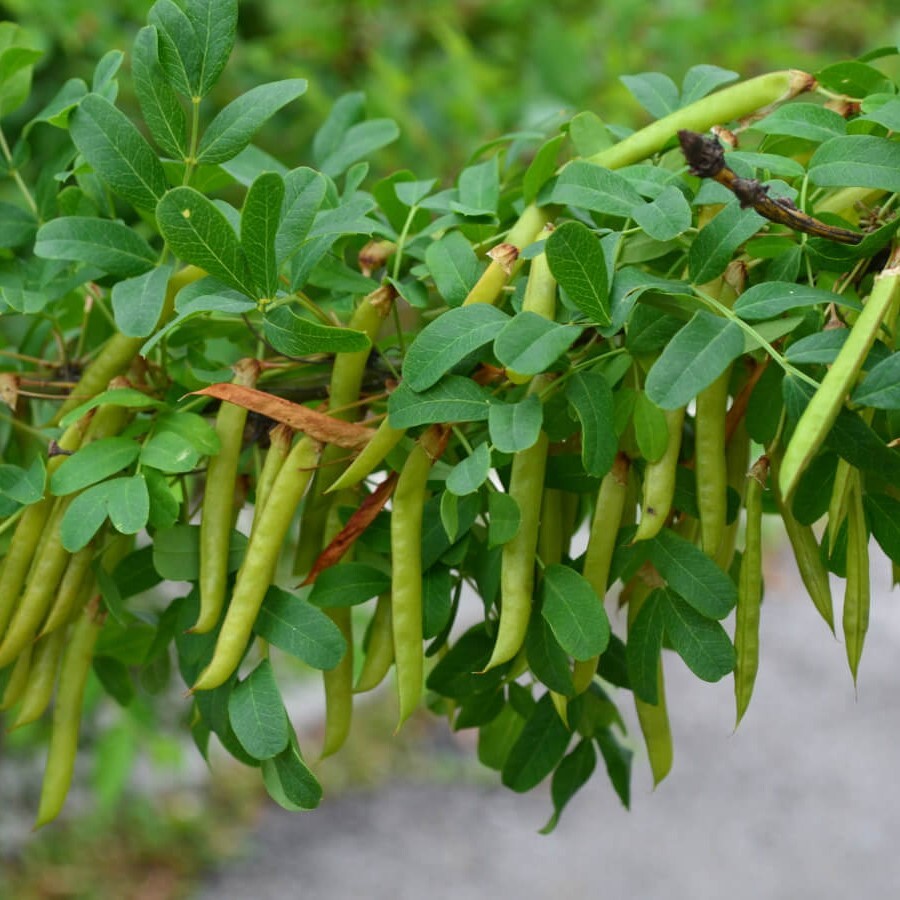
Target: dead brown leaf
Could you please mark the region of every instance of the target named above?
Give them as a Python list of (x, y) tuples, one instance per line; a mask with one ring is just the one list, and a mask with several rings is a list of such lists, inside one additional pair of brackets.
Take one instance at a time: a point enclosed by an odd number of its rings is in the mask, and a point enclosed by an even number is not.
[(365, 498), (343, 528), (320, 554), (302, 585), (307, 585), (313, 583), (321, 571), (338, 563), (357, 539), (375, 519), (393, 492), (398, 476), (398, 472), (391, 472), (389, 476), (379, 485), (374, 492)]
[(369, 440), (373, 432), (370, 428), (354, 423), (339, 420), (329, 415), (265, 392), (231, 383), (218, 383), (193, 393), (229, 402), (270, 418), (300, 431), (321, 442), (353, 450), (361, 449)]

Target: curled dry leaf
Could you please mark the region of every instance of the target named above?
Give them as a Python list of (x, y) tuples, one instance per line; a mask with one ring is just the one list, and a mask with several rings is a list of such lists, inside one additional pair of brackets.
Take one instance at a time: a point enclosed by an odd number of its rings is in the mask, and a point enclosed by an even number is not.
[(328, 415), (265, 392), (231, 383), (218, 383), (192, 393), (212, 397), (235, 404), (301, 431), (323, 443), (329, 443), (344, 448), (354, 450), (362, 448), (369, 440), (373, 432), (370, 428), (357, 424), (339, 420)]
[(373, 493), (366, 497), (341, 530), (320, 554), (303, 583), (305, 585), (313, 583), (321, 571), (338, 563), (356, 540), (374, 520), (393, 492), (398, 476), (398, 472), (392, 472), (385, 480), (381, 482)]
[[(369, 496), (365, 498), (344, 527), (320, 554), (303, 583), (305, 585), (313, 583), (321, 571), (338, 563), (355, 541), (369, 526), (385, 505), (394, 490), (399, 473), (393, 470)], [(450, 429), (441, 425), (432, 425), (419, 437), (419, 442), (432, 461), (438, 459), (445, 450), (450, 434)]]

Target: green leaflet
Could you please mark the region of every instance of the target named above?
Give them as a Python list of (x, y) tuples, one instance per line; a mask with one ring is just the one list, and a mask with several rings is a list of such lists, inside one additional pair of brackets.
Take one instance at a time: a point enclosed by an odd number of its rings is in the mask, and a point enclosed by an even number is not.
[(673, 410), (685, 405), (719, 376), (733, 360), (744, 352), (744, 337), (739, 325), (700, 309), (692, 318), (669, 342), (649, 372), (645, 384), (646, 396), (662, 409)]
[(580, 336), (583, 329), (572, 325), (557, 324), (534, 312), (524, 311), (503, 323), (494, 340), (494, 351), (498, 360), (507, 368), (523, 376), (536, 375), (548, 369)]
[(288, 356), (301, 357), (309, 354), (335, 352), (356, 352), (368, 350), (370, 343), (365, 333), (348, 328), (329, 326), (298, 316), (289, 306), (281, 306), (267, 312), (263, 324), (263, 330), (267, 340), (279, 351)]
[(544, 143), (535, 154), (528, 167), (523, 177), (523, 199), (526, 204), (534, 202), (539, 192), (544, 185), (552, 176), (557, 167), (557, 158), (561, 145), (565, 139), (565, 135), (557, 135)]
[(529, 394), (521, 401), (514, 403), (505, 403), (495, 402), (490, 405), (488, 422), (491, 441), (496, 449), (503, 453), (514, 453), (529, 448), (537, 441), (543, 420), (543, 406), (536, 394)]
[(220, 441), (214, 427), (199, 414), (186, 411), (168, 409), (157, 417), (155, 428), (156, 432), (169, 431), (182, 435), (199, 453), (206, 455), (218, 453), (220, 448)]
[[(143, 345), (140, 352), (144, 356), (165, 337), (171, 332), (176, 331), (188, 321), (204, 313), (215, 312), (224, 314), (239, 315), (256, 309), (256, 302), (222, 285), (219, 293), (200, 294), (192, 296), (188, 295), (182, 300), (187, 293), (185, 289), (180, 293), (176, 302), (177, 315), (152, 335)], [(222, 284), (212, 279), (203, 279), (208, 283)], [(214, 287), (207, 288), (212, 291)]]
[(774, 110), (761, 120), (753, 124), (752, 128), (766, 134), (787, 136), (806, 139), (817, 143), (821, 143), (846, 132), (846, 121), (838, 112), (813, 103), (793, 103), (780, 106)]
[(193, 28), (199, 50), (200, 67), (194, 82), (195, 96), (206, 96), (218, 80), (231, 54), (235, 42), (238, 20), (238, 0), (186, 0), (184, 8)]
[(147, 210), (153, 210), (168, 187), (162, 165), (152, 148), (128, 117), (103, 96), (92, 93), (84, 97), (70, 118), (69, 129), (74, 143), (96, 173), (110, 188), (136, 207)]
[[(600, 240), (581, 222), (566, 222), (552, 233), (546, 243), (545, 250), (550, 269), (554, 277), (572, 302), (592, 323), (602, 326), (610, 324), (609, 287), (605, 255)], [(606, 171), (592, 166), (599, 172)]]
[(155, 432), (145, 441), (141, 449), (140, 460), (142, 465), (150, 466), (162, 472), (171, 473), (186, 473), (196, 468), (204, 454), (188, 437), (175, 431), (162, 429)]
[(469, 379), (461, 376), (448, 375), (433, 387), (421, 393), (415, 393), (404, 382), (391, 395), (388, 402), (389, 421), (393, 428), (409, 428), (418, 425), (445, 422), (483, 421), (489, 417), (489, 393)]
[(477, 281), (481, 271), (481, 266), (471, 246), (464, 236), (459, 231), (450, 231), (439, 240), (429, 244), (425, 252), (425, 263), (433, 279), (438, 292), (449, 306), (459, 306), (465, 299)]
[(302, 594), (292, 594), (271, 585), (253, 627), (256, 633), (273, 645), (316, 669), (327, 670), (334, 668), (340, 661), (346, 651), (346, 641), (336, 624), (322, 611), (310, 603)]
[(133, 84), (144, 120), (155, 142), (167, 153), (176, 159), (184, 157), (188, 153), (187, 116), (175, 92), (166, 78), (158, 59), (158, 33), (152, 25), (140, 29), (133, 44), (131, 61)]
[(664, 626), (662, 606), (662, 591), (658, 589), (649, 593), (628, 629), (628, 639), (625, 649), (629, 684), (636, 697), (654, 706), (658, 701), (658, 677)]
[(26, 101), (30, 91), (33, 64), (42, 56), (42, 51), (30, 45), (33, 41), (22, 28), (12, 22), (2, 22), (0, 26), (0, 89), (0, 115), (5, 116), (14, 111)]
[(141, 450), (140, 444), (133, 440), (123, 437), (107, 437), (88, 444), (66, 459), (53, 474), (50, 481), (50, 488), (52, 493), (59, 496), (69, 494), (101, 481), (122, 470), (136, 460)]
[(652, 202), (636, 207), (631, 215), (646, 234), (658, 241), (669, 241), (681, 234), (690, 227), (692, 216), (690, 207), (683, 193), (678, 187), (672, 185), (665, 188)]
[(280, 753), (289, 743), (291, 729), (270, 661), (264, 658), (245, 679), (237, 682), (228, 699), (228, 717), (236, 738), (251, 757), (261, 760), (268, 759)]
[(459, 495), (448, 489), (440, 495), (440, 520), (449, 541), (454, 542), (459, 535)]
[(450, 570), (444, 566), (434, 565), (423, 576), (423, 637), (427, 639), (434, 638), (446, 628), (452, 614), (452, 607), (453, 577)]
[(390, 589), (391, 581), (390, 576), (372, 566), (357, 562), (345, 562), (324, 569), (318, 576), (308, 597), (309, 602), (320, 608), (352, 606), (373, 598)]
[(43, 497), (46, 472), (43, 458), (38, 455), (27, 470), (18, 466), (7, 464), (0, 464), (0, 493), (19, 504), (27, 505), (37, 502)]
[(665, 631), (673, 647), (697, 677), (710, 682), (718, 681), (734, 669), (736, 659), (734, 646), (720, 623), (701, 614), (670, 589), (662, 591), (660, 604)]
[(544, 616), (531, 616), (524, 647), (529, 668), (541, 683), (551, 690), (564, 696), (570, 697), (575, 693), (569, 657), (557, 639), (549, 623)]
[(547, 566), (543, 574), (543, 602), (541, 613), (548, 623), (561, 647), (576, 660), (587, 660), (602, 653), (608, 644), (610, 636), (610, 626), (604, 607), (588, 581), (573, 569), (563, 565), (556, 564)]
[(475, 492), (484, 483), (488, 476), (491, 464), (491, 456), (489, 444), (485, 442), (478, 445), (471, 454), (455, 465), (448, 475), (446, 481), (447, 490), (458, 496), (463, 496)]
[(827, 331), (817, 332), (795, 341), (788, 346), (785, 355), (787, 360), (796, 365), (814, 363), (823, 363), (827, 364), (833, 362), (847, 337), (848, 329), (832, 329)]
[(69, 505), (60, 523), (60, 533), (63, 545), (71, 553), (77, 552), (88, 544), (108, 517), (116, 530), (125, 534), (133, 534), (141, 530), (148, 522), (150, 501), (145, 478), (141, 473), (133, 476), (115, 478), (95, 484), (77, 495)]
[(284, 106), (301, 96), (307, 89), (306, 79), (295, 78), (264, 84), (251, 89), (230, 103), (219, 112), (204, 132), (198, 149), (197, 162), (206, 165), (221, 163), (233, 158), (245, 148), (262, 125)]
[(551, 796), (554, 808), (553, 814), (547, 824), (540, 830), (540, 834), (547, 834), (554, 830), (567, 803), (589, 779), (593, 773), (596, 765), (596, 753), (590, 739), (583, 739), (560, 763), (554, 772), (551, 784)]
[(588, 157), (612, 146), (615, 140), (603, 120), (595, 113), (589, 110), (585, 110), (575, 115), (569, 122), (569, 135), (576, 153), (579, 157)]
[(504, 493), (490, 492), (488, 500), (489, 517), (488, 536), (488, 547), (497, 547), (511, 540), (518, 531), (521, 520), (521, 512), (515, 499)]
[(202, 67), (202, 49), (192, 24), (184, 9), (171, 0), (157, 0), (149, 12), (149, 22), (156, 27), (159, 34), (159, 60), (166, 78), (173, 88), (186, 97), (198, 95), (200, 78), (199, 74)]
[(633, 412), (633, 421), (636, 441), (643, 456), (648, 463), (656, 462), (662, 458), (668, 445), (669, 438), (667, 421), (664, 412), (643, 392), (637, 392)]
[(736, 604), (737, 592), (735, 582), (697, 547), (668, 529), (664, 529), (656, 537), (647, 542), (650, 560), (664, 579), (669, 583), (670, 587), (698, 612), (710, 619), (723, 619)]
[(830, 302), (855, 309), (861, 309), (859, 302), (854, 299), (825, 290), (804, 285), (775, 281), (769, 281), (752, 286), (739, 297), (733, 307), (735, 313), (746, 321), (755, 321), (772, 318), (790, 310), (818, 305), (827, 306)]
[(293, 735), (289, 746), (275, 757), (263, 761), (261, 766), (264, 783), (268, 792), (274, 801), (289, 811), (312, 810), (318, 806), (322, 797), (322, 787), (301, 756)]
[(11, 247), (17, 247), (29, 243), (35, 236), (38, 226), (37, 220), (31, 213), (12, 204), (0, 201), (0, 246)]
[(863, 504), (867, 521), (872, 533), (882, 550), (895, 564), (900, 565), (900, 501), (890, 496), (883, 494), (866, 494), (863, 499)]
[(900, 99), (892, 98), (877, 106), (864, 104), (862, 109), (867, 110), (861, 118), (868, 121), (872, 121), (882, 125), (886, 128), (892, 131), (900, 131)]
[(809, 178), (815, 184), (821, 186), (855, 186), (882, 189), (891, 192), (900, 191), (900, 143), (882, 137), (856, 134), (832, 138), (820, 146), (809, 161)]
[(699, 64), (691, 67), (685, 74), (682, 85), (680, 101), (680, 107), (684, 107), (701, 99), (717, 88), (738, 80), (739, 73), (713, 65)]
[(147, 525), (156, 530), (171, 528), (177, 521), (181, 504), (181, 497), (176, 487), (170, 486), (166, 477), (160, 472), (146, 465), (142, 470), (147, 486), (150, 502), (150, 511)]
[(159, 60), (166, 78), (174, 89), (186, 97), (205, 97), (219, 78), (233, 47), (237, 25), (237, 0), (189, 0), (183, 7), (170, 0), (158, 0), (150, 10), (149, 19), (159, 32)]
[(609, 728), (595, 734), (595, 738), (604, 760), (608, 776), (621, 802), (626, 809), (630, 809), (630, 790), (631, 768), (634, 753), (630, 748), (619, 741), (613, 729)]
[(500, 185), (498, 159), (496, 155), (480, 163), (463, 169), (457, 180), (458, 201), (451, 201), (451, 209), (463, 215), (474, 216), (495, 215), (499, 203)]
[(502, 780), (504, 785), (517, 792), (525, 792), (539, 784), (556, 766), (565, 754), (571, 735), (560, 719), (554, 707), (549, 692), (538, 701), (516, 741), (511, 748), (502, 770)]
[(839, 92), (844, 96), (856, 98), (863, 98), (870, 94), (896, 90), (894, 84), (879, 70), (859, 60), (845, 60), (827, 66), (814, 73), (818, 83), (827, 89)]
[(404, 379), (411, 389), (418, 392), (428, 389), (472, 353), (494, 340), (508, 322), (512, 321), (508, 315), (490, 304), (473, 304), (468, 306), (451, 309), (427, 325), (416, 337), (404, 357), (403, 370)]
[(804, 166), (791, 158), (769, 153), (741, 151), (730, 151), (726, 158), (732, 168), (745, 167), (750, 171), (760, 170), (768, 173), (772, 176), (801, 177), (806, 173)]
[(112, 288), (111, 297), (113, 312), (119, 330), (125, 335), (135, 337), (147, 337), (155, 330), (164, 306), (169, 279), (172, 273), (172, 266), (157, 266), (140, 275), (117, 282)]
[(736, 201), (727, 204), (698, 234), (691, 246), (688, 257), (690, 277), (695, 284), (705, 284), (723, 273), (738, 247), (761, 228), (765, 220), (753, 210), (743, 210)]
[(853, 393), (852, 399), (855, 404), (882, 409), (900, 409), (900, 352), (895, 352), (872, 368), (861, 383)]
[(182, 259), (195, 265), (249, 297), (255, 296), (251, 274), (243, 251), (233, 228), (223, 212), (203, 194), (190, 187), (179, 187), (168, 191), (158, 204), (156, 211), (157, 220), (161, 233), (173, 251)]
[(501, 771), (512, 747), (515, 743), (524, 727), (525, 719), (512, 705), (507, 704), (499, 714), (490, 722), (479, 729), (478, 752), (478, 759), (481, 764), (496, 771)]
[(161, 402), (134, 388), (115, 388), (96, 395), (90, 400), (74, 408), (61, 419), (60, 424), (63, 428), (67, 427), (87, 412), (102, 405), (121, 406), (132, 408), (163, 407)]
[(78, 216), (68, 216), (49, 221), (38, 230), (34, 251), (37, 256), (53, 259), (70, 260), (96, 266), (102, 271), (119, 278), (127, 278), (141, 274), (151, 269), (156, 263), (157, 255), (147, 243), (132, 229), (120, 222), (97, 218)]
[(364, 114), (364, 96), (360, 91), (343, 95), (335, 102), (326, 120), (317, 132), (313, 144), (314, 159), (317, 165), (325, 175), (335, 178), (355, 163), (397, 139), (399, 132), (397, 125), (391, 119), (378, 119), (362, 121)]
[(633, 75), (621, 75), (620, 80), (639, 103), (655, 118), (662, 118), (678, 109), (680, 97), (678, 88), (672, 79), (660, 72), (646, 72)]
[(276, 242), (286, 185), (279, 173), (267, 172), (258, 176), (250, 186), (242, 208), (240, 242), (257, 295), (266, 298), (274, 298), (278, 290), (278, 262), (276, 254)]
[(614, 426), (614, 408), (611, 388), (603, 376), (594, 372), (578, 372), (569, 379), (565, 397), (581, 423), (582, 433), (581, 437), (582, 449), (581, 456), (585, 471), (590, 475), (598, 478), (604, 476), (612, 466), (618, 444), (618, 438)]
[(470, 629), (458, 639), (438, 661), (427, 677), (426, 686), (444, 696), (462, 700), (475, 694), (492, 692), (500, 685), (507, 667), (499, 666), (486, 672), (482, 671), (490, 658), (493, 641), (483, 623)]
[(275, 239), (275, 249), (276, 261), (278, 265), (288, 259), (300, 249), (311, 229), (325, 196), (326, 188), (326, 179), (319, 173), (307, 167), (300, 167), (289, 172), (284, 178), (284, 195), (280, 217)]

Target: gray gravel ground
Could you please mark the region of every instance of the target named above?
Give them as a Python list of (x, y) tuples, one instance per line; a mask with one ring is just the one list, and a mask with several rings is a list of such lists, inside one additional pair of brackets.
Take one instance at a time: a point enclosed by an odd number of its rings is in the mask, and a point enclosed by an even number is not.
[[(521, 797), (495, 785), (394, 783), (372, 792), (348, 792), (328, 798), (317, 812), (300, 816), (269, 808), (237, 858), (209, 875), (196, 900), (265, 900), (269, 898), (401, 900), (481, 900), (588, 897), (759, 900), (827, 900), (849, 897), (890, 898), (900, 896), (900, 789), (895, 781), (900, 737), (900, 592), (889, 593), (889, 565), (881, 557), (873, 561), (873, 610), (856, 698), (841, 641), (832, 639), (784, 558), (768, 574), (762, 633), (762, 662), (755, 695), (740, 730), (733, 734), (733, 693), (730, 679), (714, 686), (698, 682), (677, 659), (667, 657), (666, 670), (676, 756), (673, 773), (654, 793), (645, 759), (636, 759), (631, 812), (624, 811), (601, 773), (572, 801), (554, 835), (537, 835), (551, 810), (546, 790)], [(842, 582), (834, 582), (839, 612)]]

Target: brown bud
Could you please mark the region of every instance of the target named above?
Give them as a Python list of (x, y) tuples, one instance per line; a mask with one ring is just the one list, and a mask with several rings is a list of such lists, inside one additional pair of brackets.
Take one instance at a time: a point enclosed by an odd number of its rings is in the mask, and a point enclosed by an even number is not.
[(829, 303), (826, 314), (827, 318), (823, 326), (823, 331), (831, 330), (842, 329), (847, 327), (838, 315), (836, 307), (834, 303)]
[(51, 458), (55, 456), (71, 456), (75, 451), (63, 449), (54, 438), (50, 440), (47, 451), (48, 458)]
[(722, 126), (714, 125), (710, 130), (718, 139), (721, 143), (730, 149), (735, 149), (738, 145), (738, 137), (736, 133)]
[(742, 260), (733, 260), (729, 262), (723, 275), (724, 280), (739, 296), (743, 291), (746, 283), (748, 272), (747, 264)]
[(19, 376), (11, 372), (0, 373), (0, 400), (15, 413), (19, 391), (19, 387), (20, 381)]
[(358, 253), (358, 264), (361, 272), (367, 277), (374, 271), (382, 267), (394, 252), (397, 244), (388, 240), (371, 240)]
[(390, 311), (394, 300), (397, 296), (397, 292), (392, 284), (384, 284), (366, 296), (366, 301), (374, 308), (378, 311), (382, 318), (386, 317)]
[(861, 107), (859, 102), (843, 98), (833, 98), (825, 102), (824, 107), (838, 113), (843, 118), (847, 119), (859, 114)]
[(505, 369), (484, 363), (476, 371), (471, 378), (478, 384), (484, 386), (501, 383), (506, 378)]
[(770, 466), (770, 459), (764, 454), (758, 458), (749, 471), (748, 475), (753, 478), (764, 488), (766, 487)]
[(517, 261), (520, 251), (515, 245), (508, 243), (500, 243), (491, 249), (487, 254), (490, 258), (500, 266), (507, 275), (511, 274), (513, 265)]
[(646, 562), (638, 569), (637, 577), (652, 588), (659, 588), (665, 586), (665, 581), (654, 566), (650, 562)]
[(813, 75), (804, 71), (793, 68), (790, 72), (790, 83), (787, 95), (782, 100), (790, 99), (803, 93), (815, 90), (818, 86), (818, 83)]

